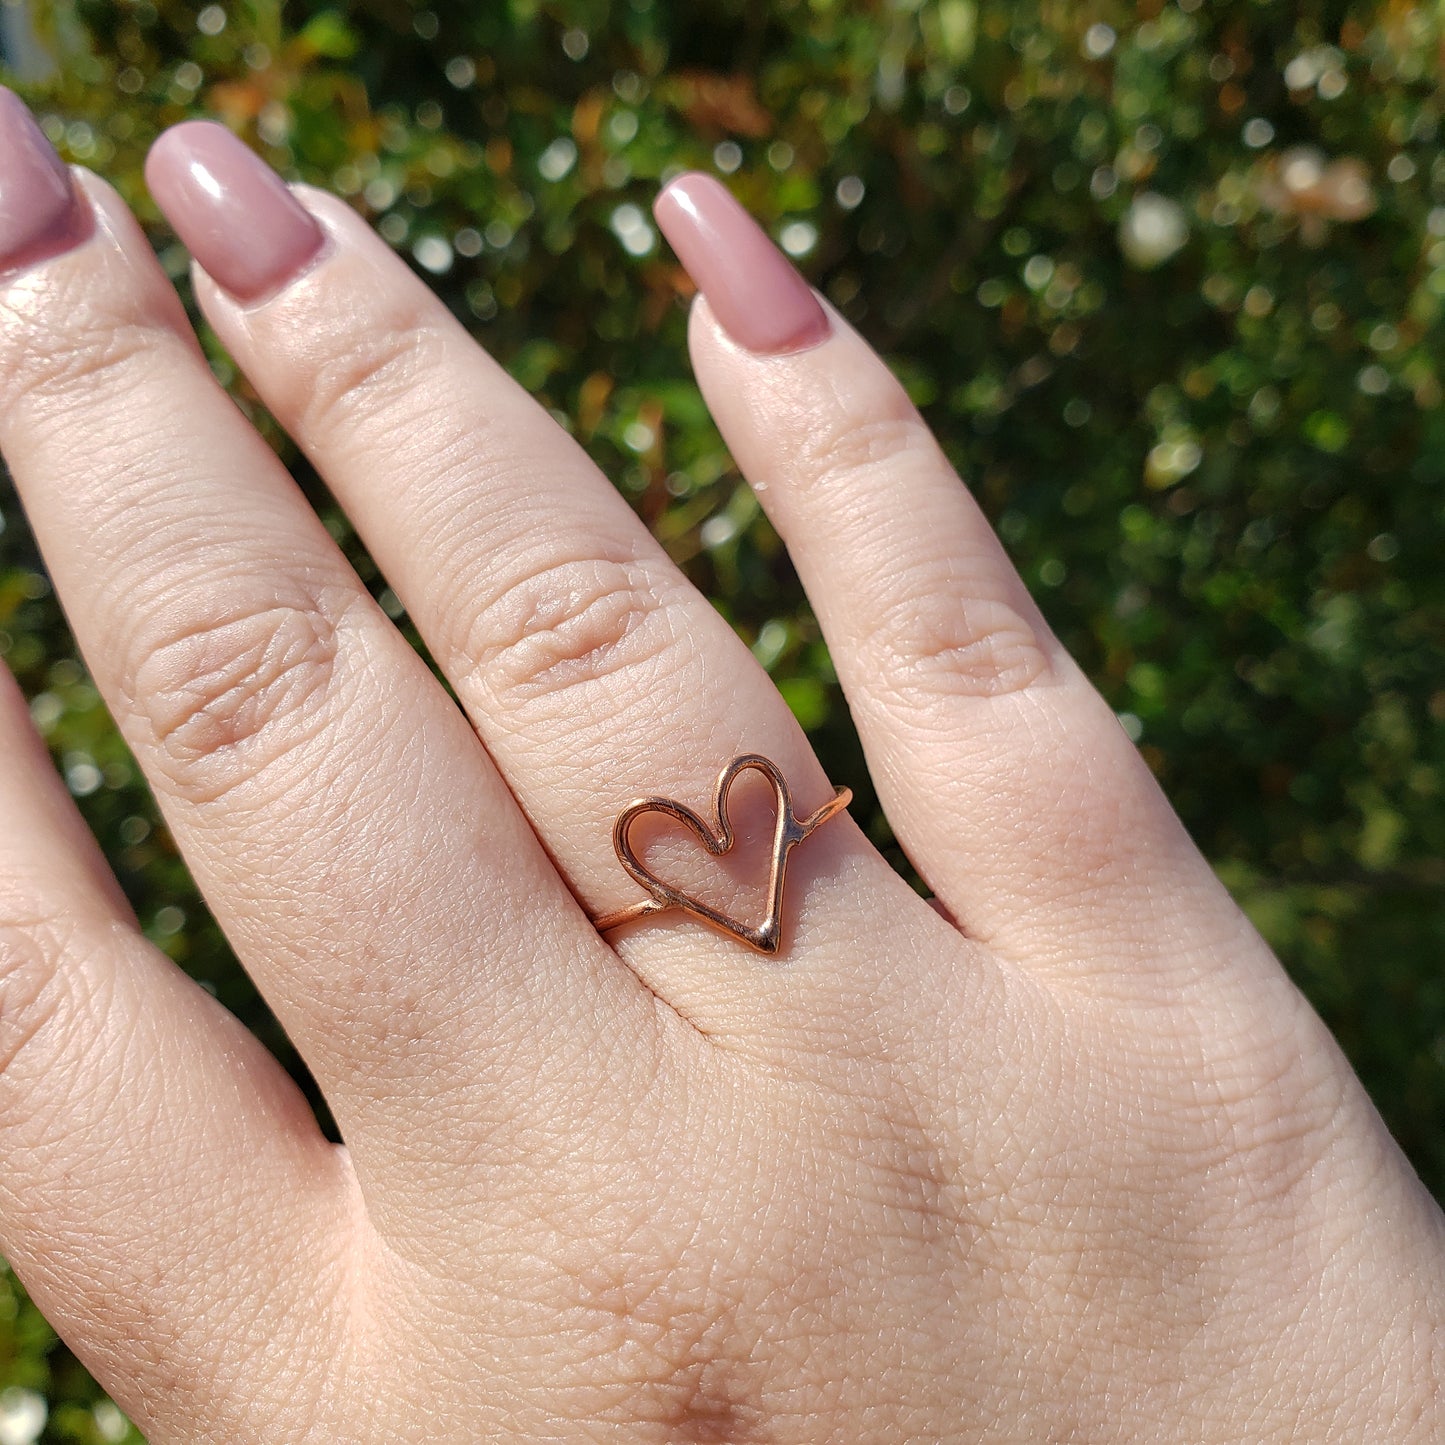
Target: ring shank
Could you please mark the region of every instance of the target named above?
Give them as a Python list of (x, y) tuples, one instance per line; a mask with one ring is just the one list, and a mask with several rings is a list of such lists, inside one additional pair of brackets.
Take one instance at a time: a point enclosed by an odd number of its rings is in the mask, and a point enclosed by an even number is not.
[(605, 933), (653, 913), (664, 911), (664, 905), (655, 899), (647, 899), (603, 915), (593, 920), (594, 926), (599, 933)]

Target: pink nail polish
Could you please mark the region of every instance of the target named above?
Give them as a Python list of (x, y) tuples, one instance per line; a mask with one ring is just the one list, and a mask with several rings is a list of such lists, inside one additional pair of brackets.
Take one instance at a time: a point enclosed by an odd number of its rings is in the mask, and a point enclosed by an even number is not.
[(827, 316), (801, 276), (724, 186), (714, 178), (694, 171), (672, 181), (653, 203), (657, 222), (725, 330), (740, 345), (756, 353), (773, 354), (806, 349), (824, 340), (831, 331)]
[(0, 87), (0, 270), (15, 269), (65, 252), (90, 232), (90, 212), (76, 192), (71, 175), (23, 103), (10, 90)]
[(263, 299), (297, 274), (322, 248), (325, 234), (273, 171), (230, 131), (212, 121), (183, 122), (164, 133), (152, 147), (146, 163), (146, 179), (153, 196), (194, 258), (221, 288), (243, 303)]

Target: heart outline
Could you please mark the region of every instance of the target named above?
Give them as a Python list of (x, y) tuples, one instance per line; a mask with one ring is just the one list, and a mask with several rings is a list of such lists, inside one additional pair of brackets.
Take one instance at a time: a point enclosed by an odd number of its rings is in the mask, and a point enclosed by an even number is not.
[[(624, 869), (650, 895), (648, 899), (597, 919), (595, 926), (603, 933), (638, 918), (673, 909), (684, 911), (700, 921), (766, 955), (777, 955), (781, 946), (781, 923), (788, 857), (792, 849), (824, 821), (846, 808), (853, 796), (849, 788), (837, 787), (834, 798), (807, 818), (800, 820), (794, 812), (791, 793), (779, 767), (761, 754), (741, 754), (720, 772), (714, 792), (715, 829), (697, 812), (676, 800), (659, 795), (637, 798), (619, 813), (613, 828), (613, 846)], [(688, 827), (712, 856), (719, 857), (731, 852), (736, 840), (727, 809), (730, 790), (739, 776), (749, 769), (760, 773), (771, 782), (777, 807), (768, 889), (768, 909), (761, 924), (753, 928), (661, 879), (642, 863), (631, 843), (631, 826), (645, 813), (660, 813)]]

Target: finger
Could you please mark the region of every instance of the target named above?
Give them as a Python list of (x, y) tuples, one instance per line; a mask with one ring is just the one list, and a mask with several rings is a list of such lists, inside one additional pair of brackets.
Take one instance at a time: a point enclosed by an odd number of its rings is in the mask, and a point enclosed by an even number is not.
[(263, 1337), (285, 1339), (299, 1307), (339, 1295), (321, 1276), (338, 1261), (350, 1185), (345, 1160), (324, 1140), (306, 1103), (274, 1060), (230, 1015), (140, 936), (127, 904), (57, 776), (9, 674), (0, 666), (0, 1246), (44, 1311), (142, 1426), (163, 1423), (174, 1439), (179, 1421), (241, 1439), (242, 1419), (216, 1420), (216, 1401), (247, 1398), (241, 1360), (219, 1358), (215, 1343), (242, 1317)]
[(458, 711), (365, 591), (276, 459), (214, 382), (143, 236), (108, 187), (83, 177), (94, 233), (73, 250), (12, 276), (0, 297), (0, 440), (81, 645), (215, 913), (325, 1090), (365, 1178), (380, 1169), (409, 1194), (418, 1193), (416, 1159), (461, 1132), (473, 1143), (500, 1112), (514, 1120), (513, 1086), (532, 1077), (528, 1041), (559, 1067), (598, 1037), (629, 1038), (622, 1013), (652, 1018), (651, 1002), (596, 941)]
[[(239, 190), (260, 162), (217, 126), (187, 125), (166, 134), (151, 155), (151, 187), (204, 268), (196, 286), (209, 320), (269, 407), (297, 439), (349, 513), (472, 717), (486, 745), (574, 892), (595, 916), (640, 896), (613, 856), (612, 821), (637, 795), (666, 795), (710, 815), (717, 774), (738, 753), (762, 753), (780, 766), (804, 817), (833, 795), (798, 725), (745, 646), (682, 576), (583, 452), (464, 332), (440, 303), (347, 206), (317, 192), (300, 193), (329, 234), (329, 251), (263, 304), (243, 305), (234, 270), (237, 227), (216, 222), (216, 196)], [(821, 828), (789, 858), (789, 927), (798, 966), (788, 973), (712, 967), (737, 959), (738, 944), (672, 915), (616, 936), (618, 945), (655, 991), (708, 1030), (776, 1028), (797, 1037), (791, 1006), (805, 996), (811, 1024), (821, 1016), (817, 992), (797, 993), (812, 942), (857, 940), (860, 911), (882, 896), (908, 912), (901, 886), (853, 826), (841, 818)], [(745, 833), (729, 906), (762, 913), (762, 858), (772, 822), (766, 788), (747, 794)], [(693, 838), (653, 839), (652, 867), (696, 891), (713, 867)]]
[(1188, 903), (1223, 896), (1115, 718), (1055, 639), (981, 513), (899, 385), (875, 353), (835, 314), (825, 337), (805, 334), (780, 355), (773, 294), (801, 284), (791, 267), (717, 181), (692, 174), (673, 183), (657, 202), (658, 220), (703, 291), (691, 325), (691, 348), (699, 383), (728, 444), (787, 543), (826, 634), (887, 813), (903, 846), (964, 929), (1008, 952), (1037, 954), (1051, 941), (1057, 955), (1092, 967), (1096, 952), (1117, 950), (1121, 931), (1166, 954), (1172, 932), (1199, 934)]

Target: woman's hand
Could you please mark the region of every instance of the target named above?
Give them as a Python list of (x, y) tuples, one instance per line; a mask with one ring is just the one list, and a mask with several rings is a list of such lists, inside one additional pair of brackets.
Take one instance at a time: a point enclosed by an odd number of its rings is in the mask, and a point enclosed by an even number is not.
[[(1330, 1039), (1200, 859), (1109, 710), (1059, 647), (973, 504), (884, 366), (797, 278), (714, 182), (691, 176), (663, 193), (658, 217), (702, 289), (690, 340), (713, 415), (790, 548), (825, 630), (893, 827), (957, 926), (912, 894), (846, 817), (827, 822), (791, 852), (781, 951), (770, 959), (675, 912), (600, 937), (589, 920), (641, 897), (612, 852), (612, 820), (638, 794), (665, 794), (707, 814), (719, 769), (747, 751), (776, 760), (804, 816), (833, 795), (798, 726), (743, 644), (670, 563), (604, 477), (342, 202), (282, 185), (217, 127), (183, 126), (158, 144), (151, 187), (197, 258), (200, 302), (229, 351), (341, 500), (457, 693), (459, 710), (366, 592), (276, 459), (216, 384), (138, 227), (100, 180), (63, 171), (13, 97), (0, 102), (0, 440), (88, 661), (218, 919), (323, 1087), (347, 1143), (331, 1147), (282, 1069), (224, 1011), (145, 942), (5, 679), (0, 715), (0, 1245), (56, 1325), (153, 1440), (784, 1442), (1439, 1439), (1442, 1224)], [(731, 800), (742, 841), (719, 867), (683, 829), (638, 829), (649, 868), (750, 921), (759, 915), (773, 800), (750, 774)]]

